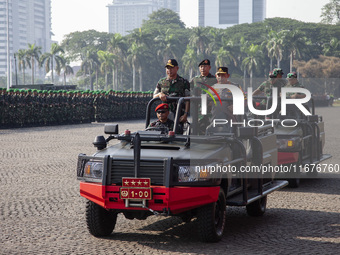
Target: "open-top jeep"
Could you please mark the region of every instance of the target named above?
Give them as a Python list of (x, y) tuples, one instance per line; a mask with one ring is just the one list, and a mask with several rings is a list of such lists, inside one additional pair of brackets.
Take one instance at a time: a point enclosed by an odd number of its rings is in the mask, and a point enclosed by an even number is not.
[(286, 175), (290, 187), (298, 187), (300, 182), (300, 175), (303, 170), (305, 171), (307, 176), (315, 178), (318, 173), (316, 169), (308, 167), (311, 166), (316, 165), (332, 156), (328, 154), (323, 154), (323, 150), (325, 143), (325, 132), (323, 118), (315, 114), (314, 102), (311, 98), (309, 105), (305, 105), (306, 108), (311, 108), (312, 115), (306, 116), (294, 105), (287, 105), (287, 116), (279, 116), (279, 119), (289, 119), (294, 120), (295, 126), (288, 127), (281, 121), (276, 122), (275, 129), (275, 134), (277, 135), (278, 155), (278, 165), (290, 165), (292, 170), (288, 175)]
[[(118, 125), (105, 125), (105, 132), (109, 137), (97, 136), (93, 144), (97, 148), (97, 152), (91, 156), (82, 154), (78, 155), (77, 175), (80, 182), (80, 194), (87, 199), (86, 208), (86, 221), (90, 233), (95, 236), (106, 236), (111, 234), (115, 226), (118, 213), (123, 213), (127, 219), (146, 219), (149, 215), (178, 216), (186, 222), (190, 221), (193, 217), (197, 218), (198, 233), (202, 241), (214, 242), (221, 239), (225, 225), (226, 205), (235, 206), (245, 206), (248, 214), (252, 216), (264, 215), (268, 194), (288, 184), (285, 180), (274, 180), (274, 175), (261, 173), (261, 166), (277, 166), (277, 157), (276, 136), (273, 129), (270, 125), (257, 128), (247, 127), (234, 127), (227, 130), (208, 127), (205, 135), (198, 135), (198, 112), (200, 99), (193, 97), (186, 98), (168, 98), (168, 101), (177, 100), (177, 110), (174, 120), (174, 130), (170, 131), (157, 128), (147, 128), (150, 122), (150, 113), (152, 105), (159, 99), (152, 99), (147, 106), (146, 129), (132, 133), (128, 130), (119, 135)], [(190, 99), (191, 124), (184, 134), (178, 134), (180, 112), (183, 104)], [(249, 173), (246, 167), (259, 169), (256, 173)], [(118, 139), (119, 143), (109, 146), (109, 141)]]

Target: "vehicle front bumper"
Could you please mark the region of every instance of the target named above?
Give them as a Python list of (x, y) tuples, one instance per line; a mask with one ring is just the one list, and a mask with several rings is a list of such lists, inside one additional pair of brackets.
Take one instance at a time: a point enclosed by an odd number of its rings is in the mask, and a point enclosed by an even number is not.
[[(166, 210), (171, 215), (175, 215), (217, 201), (220, 188), (219, 186), (205, 187), (187, 187), (179, 186), (166, 188), (165, 186), (151, 186), (152, 192), (152, 199), (146, 202), (147, 207), (155, 211), (162, 212)], [(104, 185), (96, 183), (80, 182), (80, 195), (107, 209), (113, 209), (118, 211), (135, 210), (149, 210), (141, 207), (134, 207), (132, 206), (126, 207), (125, 199), (120, 199), (120, 188), (123, 186), (109, 185)]]

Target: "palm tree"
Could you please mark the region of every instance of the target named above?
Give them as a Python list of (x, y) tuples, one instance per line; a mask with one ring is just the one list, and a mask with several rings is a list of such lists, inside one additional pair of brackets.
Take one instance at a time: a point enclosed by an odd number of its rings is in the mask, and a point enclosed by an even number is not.
[(42, 66), (45, 61), (45, 70), (47, 74), (51, 69), (51, 78), (53, 84), (54, 82), (54, 70), (53, 66), (55, 61), (56, 63), (56, 65), (61, 65), (61, 62), (62, 60), (59, 54), (64, 52), (63, 48), (56, 43), (51, 44), (51, 48), (50, 52), (47, 52), (42, 55), (40, 59), (40, 66)]
[(203, 27), (195, 27), (191, 29), (191, 34), (189, 37), (189, 45), (192, 47), (196, 47), (197, 49), (197, 55), (203, 54), (207, 53), (207, 47), (210, 41), (209, 36), (207, 30), (207, 28)]
[(32, 44), (28, 43), (28, 49), (26, 50), (26, 54), (29, 59), (30, 59), (29, 66), (30, 67), (32, 71), (32, 75), (31, 80), (33, 86), (34, 83), (34, 72), (35, 60), (39, 62), (39, 58), (41, 54), (41, 47), (39, 46), (35, 46), (35, 44)]
[(290, 30), (284, 30), (284, 36), (285, 44), (287, 45), (287, 49), (290, 53), (290, 72), (292, 72), (293, 60), (295, 56), (300, 57), (302, 56), (302, 53), (306, 46), (311, 44), (310, 40), (308, 39), (302, 31), (296, 30), (288, 31)]
[[(243, 60), (247, 57), (248, 47), (249, 49), (250, 45), (248, 41), (243, 38), (245, 37), (241, 37), (239, 47), (239, 53), (237, 58), (242, 70), (242, 64)], [(243, 85), (244, 91), (246, 88), (246, 68), (243, 68)]]
[(18, 63), (19, 71), (22, 71), (23, 77), (23, 85), (25, 85), (25, 71), (27, 62), (29, 65), (29, 61), (30, 61), (27, 56), (26, 51), (27, 50), (19, 49), (17, 53), (16, 54), (17, 58), (18, 56)]
[(182, 58), (182, 60), (184, 67), (184, 71), (189, 73), (190, 80), (192, 79), (193, 75), (193, 71), (197, 66), (198, 58), (197, 60), (197, 55), (194, 49), (189, 45), (188, 44), (185, 52)]
[(212, 52), (216, 57), (215, 63), (216, 67), (226, 65), (224, 66), (228, 66), (232, 63), (236, 66), (237, 66), (236, 57), (235, 59), (233, 48), (232, 50), (233, 44), (233, 43), (231, 40), (227, 41), (226, 42), (224, 38), (222, 38), (222, 45), (219, 49)]
[(172, 29), (167, 29), (164, 34), (162, 31), (159, 31), (159, 35), (153, 40), (157, 43), (157, 55), (162, 58), (162, 63), (166, 63), (166, 61), (170, 58), (176, 58), (179, 56), (178, 51), (179, 47), (178, 40), (175, 36), (175, 34), (170, 30)]
[(280, 65), (280, 61), (282, 60), (283, 54), (284, 42), (285, 30), (281, 30), (280, 32), (272, 31), (269, 32), (269, 38), (267, 48), (270, 55), (274, 56), (277, 60), (277, 66), (279, 69)]
[(61, 61), (57, 62), (56, 71), (59, 76), (60, 76), (61, 71), (63, 70), (63, 85), (66, 85), (66, 76), (72, 74), (74, 74), (73, 68), (70, 65), (70, 60), (62, 55), (58, 56), (60, 57)]
[(261, 56), (261, 49), (260, 45), (257, 45), (251, 44), (249, 48), (247, 50), (247, 57), (242, 61), (242, 65), (245, 70), (247, 70), (250, 76), (250, 87), (252, 87), (252, 85), (253, 71), (257, 69), (259, 62), (260, 64)]
[(329, 43), (325, 43), (323, 46), (323, 52), (325, 56), (334, 56), (339, 57), (340, 55), (340, 40), (336, 39), (338, 38), (332, 37)]
[(116, 90), (118, 89), (118, 67), (123, 68), (125, 64), (125, 60), (127, 55), (127, 46), (124, 38), (121, 34), (117, 33), (113, 35), (108, 43), (108, 51), (115, 55), (114, 62), (114, 66), (112, 77), (113, 75), (113, 89)]
[(98, 73), (100, 62), (99, 64), (97, 53), (92, 50), (88, 50), (82, 54), (82, 58), (81, 69), (84, 73), (86, 75), (87, 72), (89, 74), (90, 82), (90, 89), (93, 90), (93, 86), (92, 75), (95, 70), (96, 74), (96, 79), (97, 89), (98, 87)]
[[(115, 58), (114, 54), (111, 53), (107, 51), (98, 51), (97, 53), (101, 64), (100, 69), (103, 73), (104, 71), (105, 81), (105, 85), (108, 90), (108, 72), (113, 71), (114, 69), (114, 62)], [(113, 78), (114, 80), (114, 75)]]
[(274, 50), (272, 46), (271, 37), (269, 35), (272, 30), (269, 31), (268, 27), (267, 29), (268, 33), (266, 33), (266, 36), (263, 41), (261, 45), (261, 46), (267, 50), (267, 55), (269, 58), (270, 59), (270, 63), (269, 70), (273, 70), (273, 58), (275, 57), (274, 54)]
[(143, 60), (145, 60), (143, 52), (145, 51), (145, 47), (142, 45), (138, 45), (137, 43), (133, 42), (131, 46), (128, 50), (129, 55), (128, 56), (128, 61), (132, 63), (131, 64), (133, 69), (133, 91), (136, 91), (135, 76), (135, 72), (137, 67), (138, 68), (139, 78), (139, 91), (143, 91), (142, 76), (142, 66)]

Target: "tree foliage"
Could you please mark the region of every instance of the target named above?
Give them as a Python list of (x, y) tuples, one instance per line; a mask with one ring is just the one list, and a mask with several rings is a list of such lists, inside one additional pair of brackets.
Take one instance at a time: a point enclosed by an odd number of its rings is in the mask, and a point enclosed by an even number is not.
[(331, 1), (322, 7), (322, 12), (321, 16), (322, 20), (321, 22), (327, 24), (340, 24), (340, 0), (329, 0)]
[[(88, 83), (92, 88), (95, 81), (95, 88), (112, 88), (116, 90), (130, 90), (134, 89), (153, 90), (158, 80), (165, 75), (164, 65), (168, 58), (176, 58), (179, 63), (179, 75), (189, 79), (198, 73), (198, 63), (206, 58), (210, 59), (212, 67), (211, 71), (213, 75), (217, 66), (228, 66), (231, 77), (251, 77), (266, 78), (271, 69), (279, 66), (286, 72), (300, 70), (299, 64), (304, 65), (312, 59), (319, 59), (310, 65), (321, 66), (319, 55), (340, 57), (340, 26), (320, 23), (308, 23), (286, 18), (273, 18), (254, 23), (237, 25), (224, 29), (208, 27), (185, 28), (184, 24), (175, 12), (166, 9), (162, 9), (151, 14), (148, 19), (143, 22), (141, 28), (135, 29), (125, 36), (100, 32), (93, 30), (69, 33), (60, 45), (69, 61), (80, 61), (82, 67), (78, 76), (79, 84)], [(21, 52), (20, 63), (21, 71), (31, 67), (31, 58)], [(333, 71), (317, 71), (312, 75), (332, 75)], [(323, 61), (327, 63), (337, 65), (336, 63)]]

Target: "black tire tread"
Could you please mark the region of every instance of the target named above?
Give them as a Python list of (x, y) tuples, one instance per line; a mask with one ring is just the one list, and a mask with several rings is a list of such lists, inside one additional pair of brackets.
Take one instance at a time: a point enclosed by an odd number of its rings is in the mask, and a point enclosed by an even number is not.
[[(221, 235), (218, 235), (215, 228), (215, 202), (202, 207), (198, 209), (197, 217), (198, 225), (198, 231), (201, 241), (206, 242), (217, 242), (221, 240), (223, 235), (223, 231)], [(226, 204), (225, 196), (223, 191), (221, 188), (219, 195), (219, 200), (223, 200), (222, 205), (222, 207), (224, 203), (224, 217), (225, 217)], [(225, 218), (224, 218), (223, 229), (224, 229), (225, 222)]]
[(117, 218), (117, 213), (112, 212), (108, 211), (100, 206), (91, 201), (88, 200), (86, 204), (86, 221), (89, 232), (94, 236), (98, 237), (103, 236), (107, 236), (111, 234), (115, 226)]

